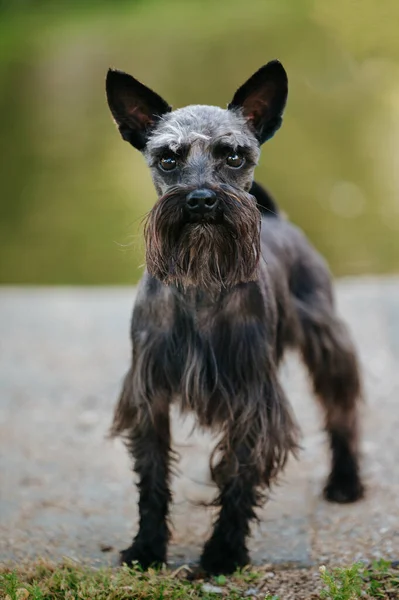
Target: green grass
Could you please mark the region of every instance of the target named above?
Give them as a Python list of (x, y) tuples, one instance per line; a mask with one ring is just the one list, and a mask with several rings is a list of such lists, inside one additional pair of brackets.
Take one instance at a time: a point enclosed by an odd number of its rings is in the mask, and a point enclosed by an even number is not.
[(320, 568), (321, 577), (324, 585), (319, 597), (324, 600), (354, 600), (358, 598), (368, 598), (395, 599), (399, 598), (399, 575), (394, 573), (390, 566), (390, 563), (382, 560), (374, 563), (371, 567), (366, 567), (361, 564), (355, 564), (348, 568), (336, 568), (329, 572), (324, 566)]
[[(165, 569), (160, 571), (150, 570), (144, 573), (138, 569), (123, 567), (119, 569), (105, 568), (96, 569), (85, 567), (73, 562), (56, 565), (45, 562), (39, 562), (29, 566), (20, 566), (13, 569), (3, 567), (0, 571), (0, 599), (5, 600), (128, 600), (188, 600), (224, 598), (235, 600), (243, 598), (254, 598), (266, 600), (285, 600), (287, 592), (280, 596), (278, 590), (280, 583), (287, 591), (287, 581), (292, 581), (295, 586), (295, 600), (317, 599), (326, 600), (354, 600), (358, 598), (391, 600), (399, 598), (399, 575), (387, 562), (379, 561), (369, 567), (359, 564), (355, 564), (347, 568), (337, 568), (330, 570), (320, 566), (320, 574), (311, 594), (298, 588), (295, 572), (282, 570), (274, 572), (272, 593), (269, 593), (270, 575), (270, 566), (267, 572), (264, 568), (245, 569), (230, 577), (220, 576), (206, 582), (202, 580), (190, 581), (187, 577), (188, 571), (185, 567), (172, 571)], [(302, 570), (300, 575), (306, 589), (307, 575), (310, 582), (315, 576), (315, 570)]]

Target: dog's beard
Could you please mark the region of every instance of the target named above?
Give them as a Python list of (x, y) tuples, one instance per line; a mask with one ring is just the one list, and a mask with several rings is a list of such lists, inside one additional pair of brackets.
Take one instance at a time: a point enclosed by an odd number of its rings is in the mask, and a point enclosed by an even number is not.
[(260, 253), (260, 214), (254, 198), (245, 192), (238, 192), (229, 186), (222, 185), (213, 188), (219, 199), (222, 217), (213, 223), (188, 223), (184, 218), (184, 205), (186, 196), (192, 190), (182, 186), (174, 188), (158, 200), (149, 215), (145, 226), (146, 262), (149, 273), (167, 285), (173, 284), (184, 289), (194, 287), (214, 293), (243, 282), (255, 280)]

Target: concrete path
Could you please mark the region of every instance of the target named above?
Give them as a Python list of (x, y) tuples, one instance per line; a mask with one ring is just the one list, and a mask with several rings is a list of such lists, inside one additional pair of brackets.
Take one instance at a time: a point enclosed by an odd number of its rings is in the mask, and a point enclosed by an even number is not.
[[(0, 561), (46, 556), (56, 559), (66, 556), (97, 563), (116, 563), (117, 551), (129, 544), (137, 523), (136, 496), (127, 453), (120, 442), (109, 442), (105, 437), (122, 377), (128, 365), (130, 350), (128, 332), (134, 291), (126, 288), (2, 288), (0, 292)], [(364, 370), (367, 395), (363, 424), (364, 471), (369, 490), (367, 500), (352, 506), (327, 505), (319, 496), (327, 470), (326, 448), (317, 407), (311, 396), (304, 371), (295, 358), (288, 358), (282, 370), (282, 378), (303, 430), (304, 448), (299, 463), (292, 460), (266, 508), (261, 511), (261, 524), (254, 529), (251, 545), (253, 561), (293, 563), (304, 565), (381, 557), (399, 559), (399, 278), (345, 280), (337, 284), (339, 309), (350, 325), (359, 349)], [(208, 458), (212, 442), (210, 438), (196, 434), (189, 438), (190, 422), (180, 423), (176, 417), (174, 421), (175, 444), (181, 456), (179, 478), (175, 480), (174, 529), (169, 562), (176, 564), (197, 559), (212, 518), (210, 510), (197, 506), (202, 500), (209, 501), (216, 492), (209, 483)]]

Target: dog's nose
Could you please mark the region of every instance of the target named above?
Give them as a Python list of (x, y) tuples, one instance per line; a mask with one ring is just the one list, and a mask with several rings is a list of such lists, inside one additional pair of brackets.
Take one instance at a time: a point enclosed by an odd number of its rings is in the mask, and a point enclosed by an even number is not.
[(204, 189), (198, 189), (191, 192), (187, 195), (186, 204), (187, 208), (191, 214), (196, 215), (205, 215), (215, 210), (218, 204), (218, 199), (215, 192), (210, 189), (202, 188)]

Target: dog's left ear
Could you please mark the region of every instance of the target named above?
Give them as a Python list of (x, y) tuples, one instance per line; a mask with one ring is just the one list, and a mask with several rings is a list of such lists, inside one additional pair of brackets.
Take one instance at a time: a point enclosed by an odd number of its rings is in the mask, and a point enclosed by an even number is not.
[(109, 69), (106, 80), (106, 92), (109, 107), (123, 139), (127, 141), (140, 151), (145, 148), (149, 134), (156, 123), (164, 113), (170, 112), (171, 108), (165, 100), (146, 86), (128, 74), (117, 70)]
[(273, 60), (262, 67), (237, 90), (232, 101), (228, 106), (228, 109), (240, 109), (252, 128), (260, 144), (271, 138), (280, 127), (282, 123), (282, 117), (287, 98), (288, 90), (288, 81), (286, 72), (281, 63), (277, 60)]

